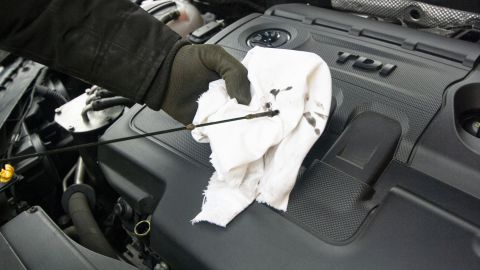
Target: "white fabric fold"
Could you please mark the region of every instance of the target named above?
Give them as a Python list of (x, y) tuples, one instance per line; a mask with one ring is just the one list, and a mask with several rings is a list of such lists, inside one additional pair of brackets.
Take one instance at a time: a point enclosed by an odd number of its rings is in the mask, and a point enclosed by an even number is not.
[(252, 101), (248, 106), (239, 104), (228, 96), (223, 79), (210, 83), (209, 88), (198, 100), (199, 106), (193, 122), (197, 124), (242, 116), (251, 113), (256, 113), (268, 110), (279, 110), (280, 114), (274, 117), (245, 120), (199, 128), (192, 131), (193, 138), (199, 142), (209, 143), (212, 149), (211, 162), (215, 170), (204, 193), (204, 200), (201, 211), (191, 222), (206, 221), (223, 227), (255, 200), (286, 212), (290, 193), (295, 183), (298, 171), (304, 158), (314, 143), (322, 133), (327, 122), (331, 101), (331, 78), (329, 69), (325, 62), (316, 54), (290, 50), (255, 47), (249, 51), (242, 63), (246, 66), (251, 85)]

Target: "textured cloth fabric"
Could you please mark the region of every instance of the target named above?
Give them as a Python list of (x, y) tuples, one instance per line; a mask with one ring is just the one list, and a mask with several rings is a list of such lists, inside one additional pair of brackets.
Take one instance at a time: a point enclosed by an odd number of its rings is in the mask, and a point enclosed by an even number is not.
[(238, 214), (255, 200), (286, 212), (289, 195), (295, 183), (298, 171), (304, 158), (314, 143), (322, 133), (327, 122), (331, 103), (331, 78), (329, 68), (323, 60), (315, 54), (290, 50), (255, 47), (249, 51), (242, 63), (247, 67), (251, 88), (252, 100), (248, 106), (240, 104), (234, 99), (229, 97), (223, 80), (212, 81), (208, 90), (198, 100), (199, 105), (193, 123), (197, 124), (241, 116), (251, 113), (256, 113), (268, 110), (280, 110), (279, 116), (246, 120), (199, 128), (192, 131), (193, 138), (199, 142), (210, 143), (212, 151), (211, 162), (215, 170), (204, 193), (204, 199), (201, 212), (193, 219), (193, 223), (205, 221), (224, 227)]

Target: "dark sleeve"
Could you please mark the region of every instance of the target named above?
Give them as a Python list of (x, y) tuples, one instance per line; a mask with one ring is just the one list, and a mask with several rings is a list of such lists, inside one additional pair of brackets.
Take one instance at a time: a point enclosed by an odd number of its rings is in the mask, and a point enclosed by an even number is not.
[(28, 58), (59, 71), (100, 86), (141, 103), (145, 103), (155, 109), (159, 109), (168, 80), (171, 65), (176, 51), (185, 44), (176, 33), (134, 4), (126, 0), (0, 0), (0, 48)]

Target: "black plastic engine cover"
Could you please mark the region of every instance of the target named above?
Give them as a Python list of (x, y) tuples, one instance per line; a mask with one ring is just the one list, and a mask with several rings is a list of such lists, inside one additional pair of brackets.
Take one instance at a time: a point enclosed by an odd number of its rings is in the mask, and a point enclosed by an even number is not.
[[(151, 248), (176, 269), (456, 269), (478, 269), (480, 265), (480, 200), (410, 168), (408, 164), (416, 143), (442, 105), (443, 96), (449, 85), (464, 78), (472, 68), (480, 54), (480, 48), (476, 45), (360, 18), (353, 15), (302, 5), (273, 6), (265, 15), (253, 14), (224, 29), (209, 42), (221, 45), (236, 57), (242, 58), (249, 48), (247, 39), (260, 30), (277, 29), (289, 32), (290, 39), (279, 47), (315, 52), (328, 63), (332, 71), (335, 108), (325, 132), (305, 159), (305, 169), (291, 197), (291, 212), (280, 213), (256, 202), (238, 216), (224, 229), (205, 223), (193, 225), (189, 221), (200, 211), (203, 191), (213, 171), (209, 161), (210, 150), (208, 145), (195, 143), (187, 131), (103, 146), (99, 150), (99, 161), (108, 181), (140, 214), (152, 214)], [(325, 157), (328, 150), (338, 140), (353, 136), (341, 136), (346, 127), (362, 115), (376, 115), (368, 119), (386, 119), (386, 127), (392, 126), (393, 132), (385, 132), (388, 153), (393, 152), (393, 161), (385, 154), (368, 181), (337, 168), (339, 162), (330, 162)], [(102, 139), (110, 139), (175, 127), (181, 125), (163, 112), (158, 112), (136, 105), (106, 132)], [(369, 122), (370, 133), (374, 131), (375, 122)], [(367, 147), (383, 144), (365, 143)], [(363, 150), (357, 145), (352, 151)], [(373, 136), (380, 141), (383, 136)], [(356, 144), (363, 144), (355, 138)]]

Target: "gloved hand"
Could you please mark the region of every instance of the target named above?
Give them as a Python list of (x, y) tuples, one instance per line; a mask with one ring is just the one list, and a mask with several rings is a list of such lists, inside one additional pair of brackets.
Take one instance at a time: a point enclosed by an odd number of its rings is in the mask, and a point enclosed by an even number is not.
[(226, 81), (227, 91), (231, 98), (236, 98), (239, 104), (249, 105), (251, 99), (250, 88), (250, 84), (247, 77), (247, 70), (242, 64), (218, 45), (206, 45), (186, 45), (179, 49), (174, 58), (167, 89), (161, 108), (177, 120), (185, 124), (191, 123), (197, 109), (197, 101), (200, 95), (208, 90), (209, 82), (222, 78)]

